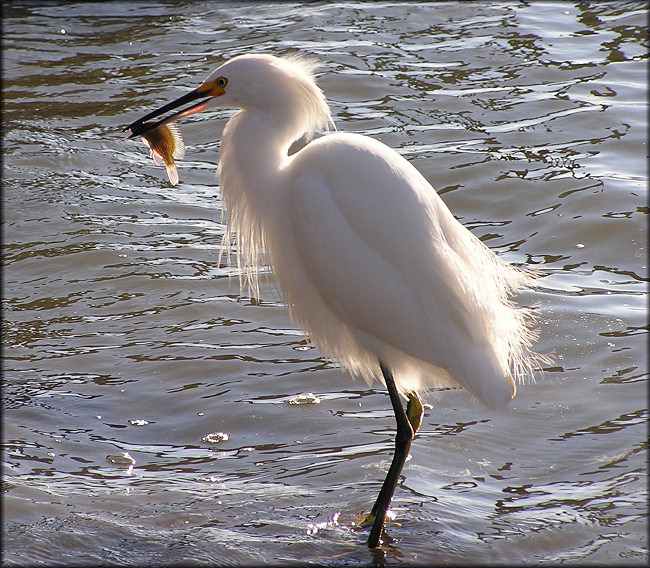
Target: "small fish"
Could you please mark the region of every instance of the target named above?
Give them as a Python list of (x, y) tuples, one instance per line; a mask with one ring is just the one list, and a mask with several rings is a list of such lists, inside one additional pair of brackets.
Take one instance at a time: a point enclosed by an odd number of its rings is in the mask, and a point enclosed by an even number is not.
[[(179, 181), (178, 171), (175, 164), (174, 159), (182, 159), (185, 154), (185, 146), (178, 126), (174, 123), (169, 123), (161, 126), (142, 135), (142, 140), (150, 149), (150, 155), (158, 165), (165, 165), (168, 176), (172, 185), (177, 185)], [(140, 126), (146, 126), (150, 123), (145, 122)]]

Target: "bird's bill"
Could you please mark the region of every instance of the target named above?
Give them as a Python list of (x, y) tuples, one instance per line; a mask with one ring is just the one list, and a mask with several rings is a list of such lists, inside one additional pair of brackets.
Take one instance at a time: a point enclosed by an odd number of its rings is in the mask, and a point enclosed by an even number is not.
[[(138, 119), (123, 129), (123, 131), (131, 130), (131, 135), (127, 137), (130, 139), (144, 134), (169, 123), (201, 111), (205, 109), (209, 100), (224, 93), (224, 89), (213, 82), (205, 82), (196, 89)], [(158, 121), (150, 121), (155, 118), (188, 103), (196, 101), (198, 99), (204, 99), (199, 102), (185, 109)]]

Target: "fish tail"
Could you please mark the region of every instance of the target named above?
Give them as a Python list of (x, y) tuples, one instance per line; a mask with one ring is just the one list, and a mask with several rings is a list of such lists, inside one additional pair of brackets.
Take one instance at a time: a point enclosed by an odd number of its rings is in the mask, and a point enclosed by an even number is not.
[(174, 162), (166, 165), (166, 169), (167, 173), (170, 183), (174, 186), (179, 183), (179, 177), (178, 173), (177, 168)]

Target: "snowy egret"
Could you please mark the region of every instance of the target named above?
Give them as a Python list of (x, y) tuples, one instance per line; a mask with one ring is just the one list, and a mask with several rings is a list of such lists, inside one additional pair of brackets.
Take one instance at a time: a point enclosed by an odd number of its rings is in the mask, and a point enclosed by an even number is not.
[[(532, 339), (530, 310), (513, 306), (511, 295), (532, 285), (531, 275), (504, 262), (456, 220), (431, 185), (406, 159), (377, 140), (354, 133), (331, 133), (312, 140), (315, 130), (333, 128), (330, 109), (314, 78), (315, 61), (297, 56), (280, 57), (254, 54), (235, 57), (217, 68), (198, 88), (127, 126), (135, 137), (205, 109), (224, 106), (240, 109), (229, 121), (223, 131), (218, 168), (221, 190), (229, 215), (225, 240), (235, 239), (238, 262), (253, 293), (257, 290), (257, 268), (268, 258), (292, 314), (322, 352), (359, 377), (385, 382), (397, 422), (395, 450), (391, 466), (369, 517), (372, 527), (367, 545), (373, 549), (380, 545), (387, 510), (423, 412), (418, 392), (443, 387), (462, 387), (489, 407), (504, 408), (515, 394), (515, 380), (530, 375), (535, 357), (530, 348)], [(290, 145), (302, 137), (308, 144), (289, 156)], [(195, 104), (155, 122), (148, 121), (189, 103)], [(405, 411), (399, 394), (409, 400)]]

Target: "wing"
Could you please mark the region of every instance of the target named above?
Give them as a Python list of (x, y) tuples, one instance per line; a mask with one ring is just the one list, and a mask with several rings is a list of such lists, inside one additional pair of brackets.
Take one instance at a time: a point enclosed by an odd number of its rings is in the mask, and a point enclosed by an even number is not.
[[(333, 325), (321, 326), (317, 311), (310, 313), (309, 303), (322, 302), (359, 345), (350, 352), (365, 352), (364, 356), (391, 359), (397, 353), (439, 369), (484, 401), (492, 397), (510, 400), (513, 390), (507, 371), (508, 353), (500, 353), (494, 340), (495, 318), (503, 305), (498, 286), (495, 292), (485, 291), (478, 282), (490, 287), (494, 278), (494, 255), (455, 219), (430, 185), (406, 160), (382, 144), (366, 137), (338, 134), (320, 139), (307, 146), (292, 164), (294, 180), (291, 184), (287, 206), (295, 257), (291, 270), (310, 286), (311, 298), (302, 297), (295, 304), (296, 313), (318, 344), (320, 337), (336, 333)], [(286, 271), (278, 276), (283, 290), (288, 277)], [(322, 337), (325, 346), (336, 344), (336, 338)], [(339, 357), (346, 359), (345, 346), (339, 346)]]

